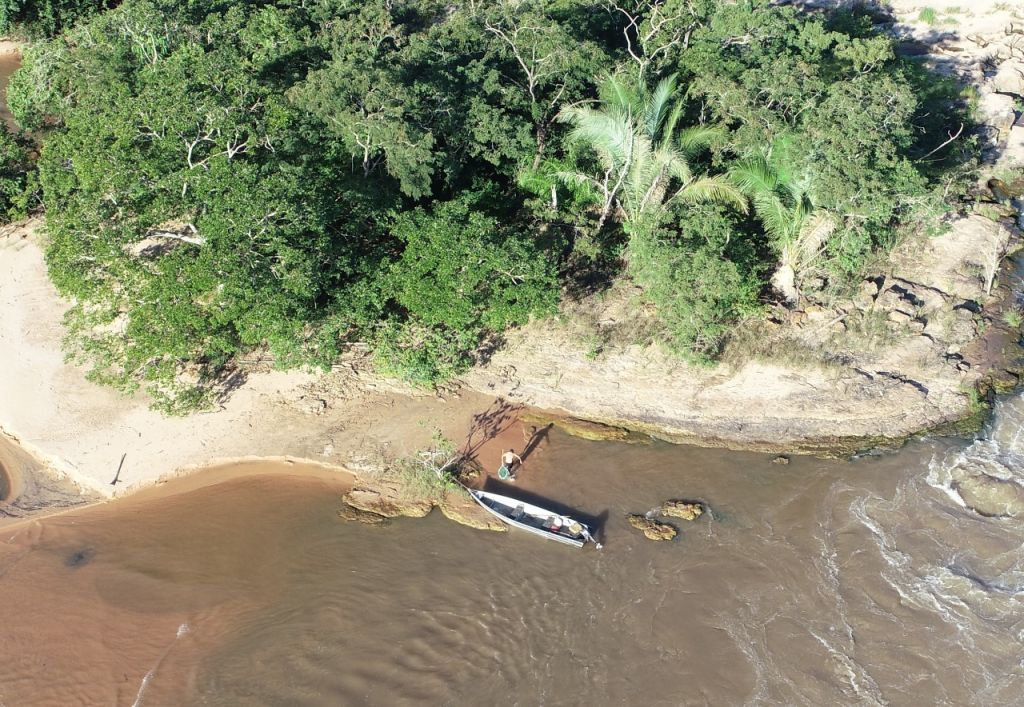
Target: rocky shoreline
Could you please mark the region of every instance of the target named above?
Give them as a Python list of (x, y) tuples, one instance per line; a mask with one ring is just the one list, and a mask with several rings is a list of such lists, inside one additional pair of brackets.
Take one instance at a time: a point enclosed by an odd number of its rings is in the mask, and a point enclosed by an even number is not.
[[(979, 112), (989, 129), (985, 173), (1002, 175), (987, 187), (992, 198), (948, 220), (942, 235), (908, 240), (866, 276), (856, 294), (833, 302), (805, 302), (796, 310), (779, 310), (765, 322), (744, 324), (736, 337), (748, 339), (746, 352), (710, 369), (690, 367), (653, 346), (629, 343), (627, 333), (639, 317), (626, 290), (571, 304), (561, 316), (510, 332), (505, 347), (446, 390), (426, 393), (375, 374), (363, 352), (355, 351), (329, 373), (275, 372), (259, 359), (244, 363), (237, 386), (215, 411), (184, 418), (162, 418), (140, 397), (126, 398), (90, 383), (61, 353), (63, 303), (45, 275), (38, 222), (19, 225), (0, 235), (0, 341), (0, 427), (43, 461), (37, 467), (97, 498), (119, 496), (180, 472), (232, 459), (287, 456), (354, 469), (368, 495), (381, 492), (364, 472), (370, 451), (385, 450), (393, 459), (425, 446), (436, 427), (452, 440), (482, 435), (521, 416), (536, 425), (553, 424), (582, 438), (640, 442), (654, 438), (680, 443), (762, 451), (840, 456), (875, 447), (893, 447), (921, 434), (970, 434), (985, 421), (992, 395), (1018, 386), (1024, 374), (1020, 313), (1021, 267), (1006, 255), (1020, 246), (1020, 192), (1024, 191), (1024, 121), (1011, 96), (1024, 96), (1022, 57), (1012, 49), (1017, 39), (995, 4), (960, 17), (958, 25), (939, 32), (915, 22), (917, 7), (897, 1), (895, 32), (922, 49), (927, 60), (976, 87)], [(382, 507), (350, 502), (353, 516)], [(430, 503), (455, 514), (456, 503)]]
[(765, 322), (744, 322), (735, 334), (737, 352), (712, 369), (688, 366), (656, 347), (634, 342), (645, 323), (627, 286), (566, 306), (560, 318), (534, 323), (510, 334), (504, 348), (464, 378), (470, 388), (550, 411), (555, 418), (574, 418), (607, 425), (612, 436), (647, 435), (673, 442), (777, 452), (843, 455), (874, 447), (894, 447), (922, 434), (971, 434), (985, 421), (993, 394), (1016, 388), (1024, 373), (1024, 350), (1020, 349), (1023, 265), (1008, 256), (1021, 248), (1024, 200), (1024, 14), (1000, 3), (977, 3), (968, 8), (950, 3), (933, 3), (941, 28), (922, 20), (921, 5), (896, 0), (889, 28), (913, 54), (936, 70), (957, 76), (976, 103), (984, 159), (975, 201), (945, 220), (941, 235), (908, 237), (887, 260), (866, 273), (858, 292), (841, 299), (803, 301), (794, 311), (778, 307)]

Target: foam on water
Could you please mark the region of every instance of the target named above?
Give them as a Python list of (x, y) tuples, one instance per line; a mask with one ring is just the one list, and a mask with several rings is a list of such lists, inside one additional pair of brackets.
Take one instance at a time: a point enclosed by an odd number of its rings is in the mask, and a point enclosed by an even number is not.
[[(576, 704), (673, 706), (681, 704), (816, 705), (1016, 704), (1024, 677), (1024, 567), (1021, 520), (983, 517), (969, 508), (951, 485), (966, 468), (1013, 472), (1021, 438), (1004, 423), (1019, 411), (1011, 408), (983, 440), (969, 445), (949, 439), (911, 444), (902, 452), (846, 462), (797, 458), (782, 468), (769, 456), (656, 445), (591, 444), (553, 434), (545, 458), (533, 460), (513, 491), (538, 493), (601, 519), (605, 550), (577, 552), (516, 532), (500, 535), (472, 531), (433, 517), (376, 528), (338, 522), (336, 497), (291, 482), (238, 484), (122, 514), (109, 509), (100, 521), (84, 512), (41, 523), (37, 536), (0, 537), (0, 621), (14, 629), (0, 648), (0, 703), (67, 704), (67, 695), (96, 694), (95, 703), (382, 705)], [(85, 690), (109, 671), (81, 661), (88, 651), (70, 650), (46, 701), (28, 667), (51, 650), (17, 620), (39, 592), (35, 587), (50, 587), (55, 601), (78, 596), (75, 614), (51, 629), (66, 634), (68, 620), (80, 622), (75, 635), (98, 637), (91, 651), (101, 655), (110, 616), (135, 615), (147, 639), (125, 687)], [(681, 522), (677, 541), (651, 544), (629, 527), (626, 517), (675, 497), (701, 497), (715, 512), (692, 523)], [(96, 560), (78, 569), (65, 565), (69, 552), (96, 547)], [(132, 692), (105, 702), (102, 697), (120, 688)]]
[(161, 664), (164, 662), (177, 640), (189, 632), (189, 625), (183, 622), (178, 628), (175, 637), (169, 644), (153, 666), (142, 679), (139, 689), (132, 707), (140, 707), (143, 703), (143, 697), (146, 690)]
[(891, 496), (862, 493), (849, 506), (850, 515), (870, 534), (879, 557), (885, 562), (879, 574), (905, 605), (930, 614), (955, 630), (954, 635), (932, 637), (932, 649), (962, 656), (957, 660), (965, 693), (985, 704), (1007, 704), (1007, 691), (1024, 684), (1024, 676), (1018, 656), (1024, 649), (1024, 526), (1005, 485), (1024, 483), (1024, 435), (1020, 434), (1024, 416), (1024, 398), (1017, 396), (998, 403), (992, 423), (982, 438), (961, 449), (941, 451), (932, 458), (923, 477), (911, 476), (901, 481)]
[[(971, 504), (965, 499), (961, 486), (968, 484), (982, 491), (981, 502), (985, 501), (984, 490), (988, 488), (1004, 497), (1020, 488), (1019, 496), (1024, 504), (1024, 396), (1016, 395), (997, 403), (993, 420), (982, 437), (964, 449), (933, 460), (927, 478), (928, 483), (946, 494), (960, 505), (967, 507), (977, 506), (977, 498)], [(1005, 513), (992, 512), (993, 515), (1024, 516), (1024, 506), (1011, 500), (992, 507)], [(1001, 487), (1000, 482), (1013, 487)], [(980, 510), (986, 512), (984, 505)]]

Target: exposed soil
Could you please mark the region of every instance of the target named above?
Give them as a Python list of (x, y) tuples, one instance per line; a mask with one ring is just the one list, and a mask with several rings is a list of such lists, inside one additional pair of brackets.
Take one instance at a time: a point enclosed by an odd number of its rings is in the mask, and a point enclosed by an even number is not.
[[(12, 494), (34, 508), (49, 497), (56, 506), (86, 495), (109, 496), (137, 489), (171, 475), (226, 460), (285, 456), (344, 466), (366, 481), (382, 463), (427, 446), (436, 430), (478, 455), (485, 469), (495, 465), (504, 434), (525, 405), (544, 409), (531, 422), (534, 435), (554, 425), (587, 438), (635, 441), (654, 436), (678, 442), (768, 450), (841, 453), (878, 445), (894, 445), (925, 430), (959, 430), (981, 418), (976, 390), (1016, 385), (1019, 332), (999, 315), (1017, 302), (1009, 265), (993, 277), (993, 265), (1019, 238), (1017, 223), (991, 210), (952, 218), (944, 235), (905, 242), (888, 262), (869, 274), (858, 293), (843, 302), (807, 303), (795, 312), (780, 310), (772, 322), (743, 325), (739, 332), (758, 346), (711, 369), (693, 369), (654, 346), (624, 343), (596, 351), (585, 341), (588, 330), (629, 342), (629, 331), (642, 329), (647, 313), (636, 308), (628, 285), (568, 307), (562, 318), (533, 324), (508, 335), (508, 345), (446, 392), (425, 393), (372, 373), (364, 352), (354, 351), (330, 373), (275, 372), (258, 359), (244, 362), (235, 387), (216, 411), (187, 418), (163, 418), (141, 397), (126, 398), (86, 381), (81, 370), (64, 362), (61, 344), (65, 303), (46, 277), (37, 221), (0, 233), (0, 426), (38, 459), (32, 469), (52, 472), (33, 481), (36, 495)], [(1013, 107), (1022, 56), (1017, 28), (1022, 12), (997, 3), (974, 3), (966, 12), (949, 3), (928, 3), (945, 13), (940, 28), (918, 21), (921, 7), (896, 1), (894, 30), (925, 61), (974, 83), (987, 123), (989, 165), (1008, 174), (1024, 161), (1024, 127)]]
[[(890, 260), (868, 273), (858, 293), (844, 301), (805, 301), (797, 311), (777, 310), (771, 321), (741, 324), (725, 363), (710, 369), (688, 366), (654, 345), (641, 344), (649, 315), (638, 306), (628, 283), (565, 307), (561, 318), (537, 322), (509, 335), (507, 346), (464, 378), (469, 387), (565, 416), (605, 423), (620, 432), (624, 428), (679, 442), (780, 451), (847, 453), (866, 447), (899, 445), (910, 436), (929, 431), (973, 431), (981, 419), (979, 402), (991, 389), (1004, 390), (1018, 382), (1020, 330), (1002, 320), (1003, 311), (1017, 306), (1020, 279), (1003, 257), (1020, 242), (1021, 201), (999, 202), (993, 202), (949, 219), (941, 236), (911, 238), (898, 247)], [(976, 87), (987, 163), (983, 174), (1024, 175), (1024, 124), (1014, 102), (1024, 100), (1024, 10), (1005, 3), (913, 3), (893, 1), (890, 28), (923, 61)], [(923, 22), (921, 11), (927, 7), (938, 11), (937, 25)], [(802, 5), (836, 5), (832, 2), (807, 2)]]

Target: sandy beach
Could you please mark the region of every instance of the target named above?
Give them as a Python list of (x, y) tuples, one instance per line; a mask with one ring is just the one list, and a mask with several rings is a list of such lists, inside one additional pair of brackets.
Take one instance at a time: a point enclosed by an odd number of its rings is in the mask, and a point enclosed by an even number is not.
[(255, 372), (217, 411), (172, 419), (150, 409), (144, 396), (127, 397), (86, 380), (84, 370), (66, 362), (59, 343), (63, 337), (62, 316), (67, 307), (47, 278), (36, 221), (0, 238), (0, 430), (57, 475), (74, 482), (92, 496), (112, 497), (198, 467), (259, 458), (306, 459), (334, 466), (358, 468), (370, 453), (403, 455), (428, 444), (436, 429), (458, 443), (474, 423), (474, 416), (489, 410), (494, 398), (467, 392), (445, 398), (416, 391), (347, 370), (328, 375), (306, 372)]
[[(976, 214), (951, 219), (947, 232), (924, 243), (909, 241), (897, 249), (885, 270), (873, 273), (856, 299), (829, 308), (809, 307), (780, 328), (779, 346), (840, 351), (842, 361), (808, 366), (755, 358), (710, 369), (691, 368), (653, 348), (631, 345), (592, 356), (584, 336), (558, 319), (539, 321), (509, 333), (506, 346), (444, 393), (425, 392), (375, 374), (365, 360), (342, 361), (332, 372), (276, 371), (256, 364), (216, 411), (171, 419), (151, 410), (144, 396), (127, 397), (87, 381), (84, 370), (64, 360), (62, 316), (68, 307), (48, 279), (43, 257), (41, 221), (15, 225), (0, 232), (0, 430), (28, 456), (4, 460), (17, 484), (19, 469), (47, 469), (56, 482), (75, 485), (86, 497), (109, 498), (200, 467), (257, 458), (303, 459), (356, 471), (383, 456), (402, 456), (428, 445), (436, 430), (460, 444), (496, 413), (528, 406), (553, 410), (678, 441), (772, 451), (822, 451), (901, 442), (921, 430), (948, 429), (973, 412), (973, 393), (1007, 357), (1008, 332), (1000, 332), (999, 309), (1011, 294), (1002, 277), (990, 297), (977, 274), (985, 254), (1006, 252), (1017, 231)], [(979, 85), (982, 108), (994, 126), (1006, 117), (1003, 77), (1016, 70), (1013, 58), (1002, 57), (1003, 27), (1012, 15), (995, 5), (967, 13), (948, 6), (954, 16), (940, 33), (920, 21), (916, 4), (897, 3), (898, 34), (931, 47), (933, 60)], [(630, 321), (629, 298), (597, 300), (585, 315), (612, 329)], [(1024, 127), (1009, 120), (999, 165), (1008, 168), (1024, 161), (1013, 145), (1024, 144)], [(883, 346), (857, 338), (853, 321), (879, 319), (891, 341)], [(963, 303), (984, 303), (986, 318), (964, 317)], [(994, 77), (978, 70), (987, 61), (1003, 62)], [(22, 43), (0, 40), (0, 53), (21, 51)], [(483, 464), (490, 462), (494, 442), (484, 450)]]

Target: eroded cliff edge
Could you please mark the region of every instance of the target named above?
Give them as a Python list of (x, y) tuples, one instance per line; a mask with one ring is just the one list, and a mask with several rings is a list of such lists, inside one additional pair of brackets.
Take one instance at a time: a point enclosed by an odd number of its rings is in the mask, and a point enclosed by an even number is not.
[(948, 3), (929, 3), (932, 13), (922, 13), (925, 6), (899, 0), (891, 4), (892, 28), (909, 52), (974, 89), (984, 157), (978, 193), (991, 193), (992, 204), (979, 203), (946, 219), (944, 234), (932, 237), (922, 235), (902, 243), (888, 260), (869, 271), (856, 295), (833, 301), (803, 302), (796, 311), (777, 310), (768, 323), (747, 323), (738, 334), (740, 352), (713, 369), (689, 367), (656, 347), (629, 342), (643, 332), (645, 313), (633, 306), (628, 285), (566, 306), (558, 320), (535, 323), (509, 335), (505, 346), (463, 379), (469, 387), (514, 401), (679, 441), (770, 450), (839, 451), (897, 443), (918, 432), (971, 429), (983, 415), (986, 394), (1016, 385), (1021, 364), (1017, 264), (1005, 257), (1019, 246), (1024, 169), (1024, 13), (1001, 3), (973, 3), (968, 9)]

